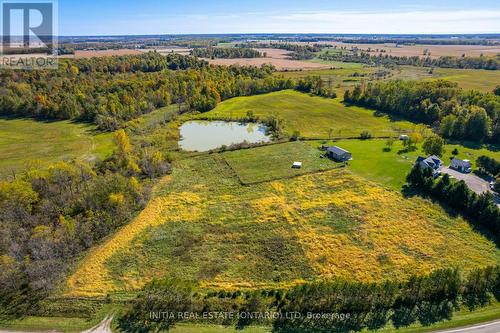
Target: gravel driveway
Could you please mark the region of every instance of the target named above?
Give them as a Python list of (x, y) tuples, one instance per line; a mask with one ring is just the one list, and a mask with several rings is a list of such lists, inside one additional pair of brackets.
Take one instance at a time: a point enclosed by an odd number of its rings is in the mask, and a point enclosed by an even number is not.
[(479, 177), (472, 173), (466, 174), (457, 171), (444, 166), (441, 170), (442, 173), (447, 173), (452, 177), (458, 180), (463, 180), (468, 186), (471, 190), (478, 194), (480, 194), (484, 192), (491, 191), (489, 187), (489, 182)]

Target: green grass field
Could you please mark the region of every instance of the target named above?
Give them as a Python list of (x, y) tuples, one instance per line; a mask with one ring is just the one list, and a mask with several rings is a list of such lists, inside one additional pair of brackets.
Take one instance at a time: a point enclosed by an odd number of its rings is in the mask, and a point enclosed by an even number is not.
[[(426, 156), (420, 148), (416, 151), (407, 153), (397, 153), (405, 148), (400, 141), (395, 141), (391, 151), (387, 152), (384, 151), (387, 140), (379, 139), (381, 140), (342, 140), (326, 143), (329, 145), (336, 145), (348, 150), (353, 154), (353, 160), (349, 162), (349, 169), (361, 176), (365, 178), (399, 191), (405, 183), (406, 176), (411, 169), (416, 159), (419, 155)], [(456, 148), (459, 152), (458, 158), (471, 160), (475, 169), (475, 160), (481, 155), (485, 155), (500, 160), (500, 151), (487, 149), (487, 147), (473, 147), (467, 148), (462, 145), (448, 144), (445, 148), (445, 153), (442, 159), (447, 166), (452, 156), (451, 152)], [(316, 148), (324, 144), (323, 140), (309, 143)]]
[[(392, 333), (421, 333), (467, 326), (494, 320), (500, 318), (500, 303), (494, 301), (494, 303), (483, 308), (478, 309), (474, 311), (462, 310), (455, 312), (452, 320), (438, 323), (425, 327), (421, 325), (415, 325), (405, 328), (395, 329), (391, 325), (375, 332)], [(186, 324), (179, 324), (171, 331), (174, 333), (216, 333), (220, 332), (225, 333), (235, 333), (239, 332), (248, 333), (272, 333), (272, 327), (250, 327), (243, 330), (237, 330), (232, 327)], [(373, 332), (371, 331), (362, 331), (365, 332)]]
[[(74, 296), (91, 296), (109, 293), (138, 290), (151, 279), (168, 276), (184, 280), (198, 281), (202, 287), (232, 290), (240, 288), (283, 287), (305, 280), (340, 277), (364, 281), (405, 278), (417, 271), (425, 273), (440, 267), (458, 266), (466, 269), (500, 262), (500, 250), (478, 233), (463, 219), (450, 216), (437, 205), (419, 198), (404, 199), (401, 194), (377, 185), (342, 168), (293, 178), (242, 186), (220, 153), (191, 158), (176, 162), (173, 174), (162, 181), (155, 190), (156, 196), (136, 219), (100, 245), (92, 249), (67, 282), (66, 294)], [(285, 172), (290, 168), (288, 158), (285, 154), (276, 165)], [(246, 173), (245, 164), (241, 164), (241, 172)]]
[(329, 99), (310, 95), (290, 90), (248, 97), (240, 97), (227, 100), (221, 103), (213, 110), (199, 115), (200, 118), (217, 119), (236, 119), (246, 117), (247, 112), (251, 111), (256, 115), (263, 118), (273, 114), (283, 119), (285, 131), (290, 134), (298, 130), (302, 136), (309, 138), (349, 137), (358, 137), (362, 131), (368, 130), (373, 136), (392, 136), (397, 135), (398, 131), (410, 130), (413, 126), (409, 121), (393, 121), (387, 116), (376, 116), (374, 111), (359, 107), (347, 107), (338, 99)]
[(473, 89), (488, 92), (492, 92), (494, 88), (500, 84), (500, 71), (496, 70), (482, 70), (460, 69), (455, 69), (435, 68), (433, 74), (439, 76), (439, 78), (458, 83), (463, 89)]
[[(473, 89), (485, 92), (491, 92), (496, 86), (500, 84), (500, 71), (488, 70), (462, 69), (434, 68), (431, 73), (429, 67), (405, 66), (400, 66), (395, 69), (390, 70), (390, 75), (386, 77), (389, 80), (397, 79), (406, 80), (433, 80), (442, 79), (451, 81), (457, 83), (462, 89)], [(374, 67), (352, 66), (348, 66), (342, 67), (342, 64), (350, 64), (348, 63), (342, 63), (336, 64), (332, 62), (332, 67), (338, 67), (338, 69), (331, 69), (304, 71), (286, 72), (278, 72), (274, 75), (281, 75), (288, 78), (296, 79), (308, 76), (321, 76), (325, 82), (331, 82), (334, 87), (346, 87), (369, 80), (369, 77), (353, 77), (352, 73), (367, 74), (376, 72), (378, 68)]]
[(39, 165), (43, 167), (55, 161), (78, 158), (89, 161), (107, 156), (111, 153), (114, 145), (110, 133), (99, 134), (94, 132), (94, 126), (89, 124), (73, 123), (69, 121), (47, 122), (42, 122), (29, 119), (12, 119), (0, 118), (0, 178), (4, 178), (27, 168), (30, 164)]
[[(75, 318), (49, 317), (36, 317), (30, 316), (20, 319), (0, 322), (0, 328), (16, 331), (39, 331), (78, 332), (94, 326), (102, 320), (106, 314), (113, 311), (113, 304), (103, 308), (96, 317), (91, 319)], [(471, 311), (465, 309), (455, 312), (452, 320), (440, 322), (427, 327), (419, 325), (412, 325), (406, 328), (395, 329), (390, 325), (378, 331), (384, 333), (421, 333), (467, 326), (495, 320), (500, 318), (500, 302), (493, 302), (491, 305)], [(239, 332), (246, 333), (272, 333), (272, 327), (251, 326), (243, 329), (244, 330), (236, 329), (232, 326), (209, 325), (185, 323), (179, 323), (170, 331), (174, 333), (235, 333)]]
[[(235, 172), (240, 180), (245, 184), (249, 184), (292, 177), (304, 174), (333, 169), (340, 165), (326, 158), (320, 158), (322, 152), (308, 144), (303, 142), (290, 142), (288, 143), (272, 145), (250, 149), (241, 150), (224, 153), (223, 156), (230, 166)], [(292, 164), (296, 161), (302, 162), (304, 166), (300, 169), (293, 169)]]

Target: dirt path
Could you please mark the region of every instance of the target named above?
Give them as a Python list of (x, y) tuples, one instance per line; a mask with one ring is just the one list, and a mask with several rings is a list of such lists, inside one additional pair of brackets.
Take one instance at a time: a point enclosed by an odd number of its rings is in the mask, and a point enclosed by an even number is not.
[[(111, 323), (113, 319), (113, 315), (108, 315), (97, 325), (87, 330), (80, 332), (83, 333), (112, 333), (111, 327)], [(4, 330), (0, 330), (0, 333), (56, 333), (60, 332), (56, 330), (44, 331), (26, 331)]]

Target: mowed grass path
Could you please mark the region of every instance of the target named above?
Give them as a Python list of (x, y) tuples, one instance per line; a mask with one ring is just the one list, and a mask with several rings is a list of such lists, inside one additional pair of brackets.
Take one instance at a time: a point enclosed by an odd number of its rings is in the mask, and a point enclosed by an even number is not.
[[(303, 142), (290, 142), (288, 143), (278, 144), (255, 148), (228, 152), (223, 154), (224, 158), (235, 172), (243, 184), (249, 184), (279, 179), (292, 177), (304, 174), (338, 168), (340, 165), (327, 158), (319, 158), (323, 154), (320, 150), (313, 148), (310, 144)], [(301, 169), (293, 169), (292, 165), (295, 161), (304, 163)]]
[(358, 137), (362, 131), (368, 130), (374, 136), (387, 136), (396, 135), (399, 130), (410, 130), (413, 125), (406, 121), (391, 121), (388, 116), (376, 116), (374, 111), (359, 107), (347, 107), (338, 99), (331, 99), (314, 96), (290, 90), (286, 90), (267, 94), (245, 97), (241, 97), (230, 99), (221, 103), (213, 110), (199, 115), (200, 118), (217, 119), (240, 119), (246, 117), (248, 111), (252, 111), (256, 115), (262, 118), (275, 114), (283, 119), (285, 131), (290, 134), (298, 130), (302, 136), (309, 138), (321, 138), (338, 137)]
[[(201, 287), (229, 290), (244, 288), (285, 287), (307, 280), (337, 278), (371, 281), (407, 278), (416, 272), (424, 274), (441, 267), (461, 267), (468, 270), (478, 266), (494, 265), (500, 262), (500, 252), (495, 245), (473, 230), (465, 220), (450, 216), (439, 206), (421, 198), (404, 199), (398, 192), (385, 189), (343, 168), (307, 175), (246, 186), (242, 186), (220, 153), (177, 161), (172, 175), (155, 189), (156, 197), (137, 218), (99, 246), (93, 248), (68, 281), (66, 293), (75, 296), (104, 295), (108, 293), (139, 290), (150, 279), (167, 277), (200, 282)], [(274, 165), (267, 164), (270, 171)]]
[(104, 157), (110, 154), (114, 146), (111, 133), (95, 134), (93, 125), (81, 123), (74, 123), (69, 121), (43, 122), (30, 119), (12, 119), (0, 118), (0, 179), (13, 174), (11, 173), (22, 171), (31, 163), (37, 163), (42, 167), (57, 160), (80, 158), (91, 161), (97, 157)]

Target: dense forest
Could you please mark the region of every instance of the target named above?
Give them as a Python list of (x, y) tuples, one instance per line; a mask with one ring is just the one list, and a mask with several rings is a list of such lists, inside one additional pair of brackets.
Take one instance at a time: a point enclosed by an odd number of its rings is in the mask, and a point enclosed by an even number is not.
[[(155, 281), (149, 284), (118, 318), (118, 327), (127, 332), (168, 331), (185, 318), (182, 314), (193, 313), (205, 323), (209, 321), (215, 324), (228, 326), (233, 324), (238, 330), (250, 325), (273, 325), (273, 332), (348, 332), (380, 329), (390, 323), (398, 329), (417, 323), (427, 326), (433, 323), (451, 319), (455, 310), (461, 307), (472, 309), (487, 305), (495, 297), (500, 300), (500, 267), (489, 267), (464, 274), (454, 269), (438, 270), (427, 276), (414, 276), (403, 282), (366, 283), (353, 281), (336, 280), (309, 282), (287, 289), (244, 291), (214, 291), (205, 293), (194, 284), (173, 280)], [(228, 313), (234, 316), (207, 317), (204, 313)], [(163, 317), (160, 312), (168, 313), (169, 317)]]
[(63, 61), (58, 70), (34, 71), (0, 71), (0, 115), (27, 116), (56, 119), (75, 119), (95, 122), (102, 130), (115, 130), (124, 122), (172, 103), (183, 103), (188, 105), (190, 109), (205, 111), (212, 109), (222, 100), (237, 96), (259, 94), (293, 87), (293, 82), (272, 76), (272, 66), (252, 67), (231, 66), (227, 67), (210, 65), (193, 57), (174, 55), (163, 56), (157, 53), (151, 52), (144, 55), (116, 57), (109, 57)]
[(195, 48), (189, 53), (193, 56), (200, 58), (207, 58), (212, 59), (223, 58), (227, 59), (234, 58), (258, 58), (263, 56), (259, 51), (249, 48), (229, 48), (211, 47), (209, 48)]
[(114, 135), (116, 150), (112, 156), (93, 165), (82, 162), (58, 162), (43, 170), (34, 167), (19, 175), (12, 181), (0, 181), (0, 318), (7, 316), (24, 314), (28, 310), (36, 312), (37, 301), (47, 296), (53, 289), (76, 257), (100, 240), (128, 222), (139, 211), (143, 209), (148, 200), (152, 179), (170, 172), (171, 168), (168, 156), (153, 146), (133, 146), (125, 130), (118, 130)]
[(500, 59), (497, 57), (458, 57), (446, 56), (437, 58), (414, 56), (409, 57), (403, 56), (402, 57), (379, 53), (377, 56), (363, 51), (351, 51), (329, 52), (327, 51), (319, 56), (320, 59), (331, 61), (336, 61), (362, 63), (381, 66), (402, 65), (406, 65), (430, 67), (455, 68), (464, 69), (477, 69), (496, 70), (500, 69)]
[(345, 102), (368, 107), (416, 121), (431, 125), (444, 137), (496, 143), (500, 143), (500, 97), (492, 93), (482, 93), (475, 91), (463, 91), (454, 83), (442, 80), (430, 82), (396, 80), (385, 82), (369, 83), (363, 86), (357, 86), (351, 91), (346, 91), (344, 98)]

